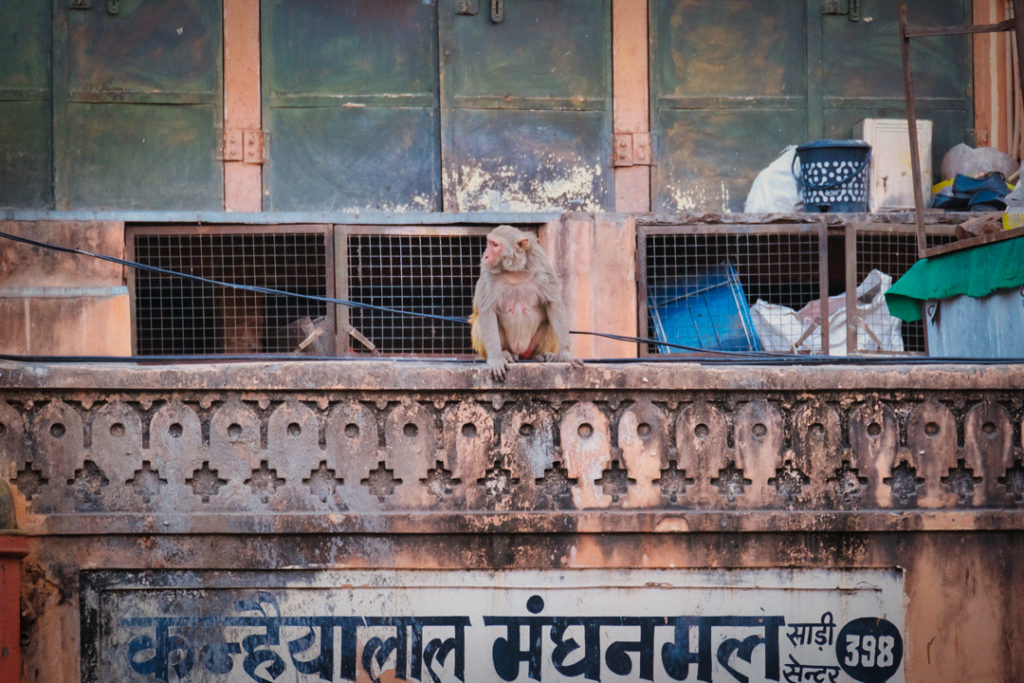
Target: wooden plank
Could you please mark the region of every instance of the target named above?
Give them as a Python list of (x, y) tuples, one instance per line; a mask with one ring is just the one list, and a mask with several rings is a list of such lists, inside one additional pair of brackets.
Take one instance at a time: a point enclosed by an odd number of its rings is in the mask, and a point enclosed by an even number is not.
[[(647, 0), (612, 0), (613, 131), (633, 134), (650, 134), (649, 99), (649, 66)], [(614, 210), (618, 212), (645, 212), (650, 210), (650, 159), (638, 159), (634, 153), (634, 165), (615, 169), (615, 191)]]
[(962, 250), (1024, 236), (1024, 227), (1006, 230), (992, 233), (988, 233), (938, 246), (925, 250), (924, 257), (928, 258)]
[(934, 36), (965, 35), (972, 34), (1000, 32), (1015, 29), (1015, 20), (1010, 19), (995, 24), (940, 27), (913, 29), (907, 29), (905, 35), (910, 38)]
[[(262, 131), (260, 78), (258, 68), (260, 57), (260, 35), (259, 4), (248, 0), (224, 0), (224, 52), (231, 57), (224, 62), (224, 116), (223, 129), (228, 134), (241, 136), (243, 131)], [(247, 163), (243, 160), (224, 160), (224, 208), (231, 211), (259, 211), (262, 206), (262, 167), (258, 164)]]

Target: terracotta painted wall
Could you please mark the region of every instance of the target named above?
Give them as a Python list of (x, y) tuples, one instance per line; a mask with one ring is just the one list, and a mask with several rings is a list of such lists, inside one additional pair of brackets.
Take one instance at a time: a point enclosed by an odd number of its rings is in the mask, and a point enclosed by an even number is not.
[[(740, 570), (762, 570), (797, 590), (813, 569), (840, 580), (846, 570), (888, 570), (902, 577), (902, 592), (885, 617), (904, 625), (906, 681), (1009, 681), (1024, 678), (1024, 657), (1015, 645), (1024, 634), (1024, 454), (1020, 442), (1022, 370), (1019, 366), (732, 367), (649, 363), (593, 365), (572, 373), (552, 366), (517, 366), (506, 383), (494, 386), (484, 369), (439, 363), (344, 362), (165, 367), (21, 366), (0, 363), (0, 473), (12, 486), (21, 532), (29, 547), (22, 576), (26, 639), (22, 681), (62, 683), (94, 669), (87, 643), (99, 643), (102, 666), (125, 666), (125, 644), (104, 651), (104, 642), (132, 612), (132, 601), (99, 604), (106, 588), (185, 590), (173, 601), (140, 617), (202, 613), (204, 593), (227, 579), (286, 598), (292, 588), (329, 579), (341, 591), (347, 571), (385, 588), (404, 570), (440, 570), (453, 581), (479, 569), (496, 585), (521, 569), (572, 588), (577, 569), (622, 570), (617, 581), (630, 582), (631, 570), (664, 570), (674, 581), (694, 570), (709, 570), (723, 586)], [(143, 668), (153, 649), (129, 649)], [(230, 655), (238, 681), (245, 652)], [(292, 629), (276, 648), (279, 652), (302, 633)]]
[[(0, 247), (0, 321), (0, 352), (17, 354), (81, 356), (86, 355), (124, 356), (131, 354), (130, 303), (122, 266), (90, 257), (49, 251), (4, 239)], [(0, 221), (0, 231), (41, 241), (122, 258), (124, 254), (124, 228), (122, 222), (80, 221)]]

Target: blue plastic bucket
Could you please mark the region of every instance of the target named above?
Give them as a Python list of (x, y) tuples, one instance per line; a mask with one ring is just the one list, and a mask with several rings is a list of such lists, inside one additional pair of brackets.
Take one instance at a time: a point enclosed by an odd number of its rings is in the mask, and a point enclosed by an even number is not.
[[(658, 289), (647, 300), (656, 338), (660, 341), (689, 347), (693, 350), (760, 351), (761, 345), (754, 329), (747, 300), (736, 270), (729, 260), (718, 265), (689, 275)], [(659, 344), (659, 353), (677, 353), (686, 350)]]
[(861, 140), (830, 140), (826, 139), (804, 144), (797, 147), (795, 160), (800, 159), (800, 175), (794, 173), (800, 186), (805, 212), (867, 212), (867, 174), (871, 148), (869, 144)]

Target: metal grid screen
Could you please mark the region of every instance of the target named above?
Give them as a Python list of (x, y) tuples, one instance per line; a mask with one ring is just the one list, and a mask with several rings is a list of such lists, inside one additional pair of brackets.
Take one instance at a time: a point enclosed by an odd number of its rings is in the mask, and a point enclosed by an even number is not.
[[(648, 313), (648, 336), (698, 349), (722, 351), (759, 351), (762, 347), (754, 327), (750, 309), (758, 300), (797, 311), (820, 296), (820, 261), (819, 234), (811, 232), (800, 233), (710, 234), (688, 232), (645, 235), (646, 290)], [(649, 353), (688, 352), (663, 345), (650, 344)], [(770, 319), (775, 314), (768, 311), (769, 322), (784, 324)]]
[[(143, 355), (287, 353), (300, 351), (326, 353), (330, 349), (333, 326), (326, 303), (288, 296), (273, 295), (205, 283), (173, 275), (138, 270), (135, 274), (136, 351)], [(188, 234), (139, 231), (132, 236), (133, 259), (144, 264), (224, 282), (275, 289), (305, 295), (327, 296), (327, 253), (324, 233), (277, 233), (267, 232)]]
[[(347, 236), (347, 278), (348, 298), (358, 302), (414, 313), (466, 318), (471, 314), (474, 289), (479, 272), (480, 258), (486, 246), (486, 232), (477, 234), (427, 235), (394, 234), (351, 234)], [(349, 323), (371, 341), (383, 354), (472, 354), (469, 326), (463, 322), (447, 321), (368, 309), (351, 308), (347, 312)], [(352, 350), (357, 352), (367, 350), (354, 343)]]
[[(918, 259), (917, 241), (915, 233), (872, 232), (859, 230), (856, 239), (856, 263), (857, 283), (861, 282), (872, 269), (876, 269), (892, 277), (894, 283), (913, 266)], [(923, 321), (901, 322), (901, 329), (904, 351), (910, 353), (922, 353), (926, 351), (925, 330)], [(926, 234), (926, 246), (930, 248), (948, 243), (956, 239), (955, 234), (933, 234)]]

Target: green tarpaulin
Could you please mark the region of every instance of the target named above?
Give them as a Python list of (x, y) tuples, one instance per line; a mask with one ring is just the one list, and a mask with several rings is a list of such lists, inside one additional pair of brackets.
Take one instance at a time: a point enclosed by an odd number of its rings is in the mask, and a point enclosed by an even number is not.
[(921, 302), (928, 300), (944, 299), (960, 295), (983, 297), (999, 289), (1024, 285), (1024, 236), (920, 260), (884, 294), (890, 314), (908, 322), (922, 319)]

